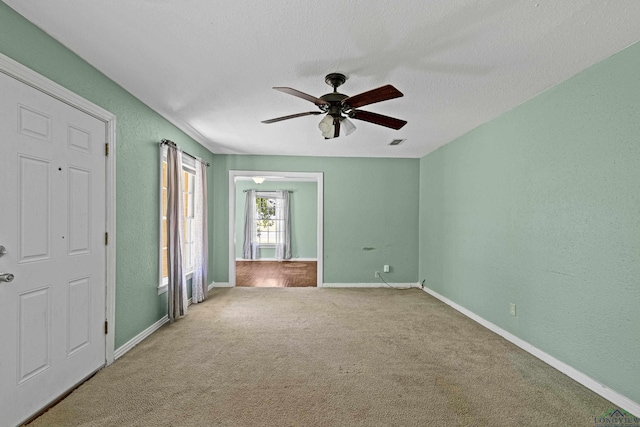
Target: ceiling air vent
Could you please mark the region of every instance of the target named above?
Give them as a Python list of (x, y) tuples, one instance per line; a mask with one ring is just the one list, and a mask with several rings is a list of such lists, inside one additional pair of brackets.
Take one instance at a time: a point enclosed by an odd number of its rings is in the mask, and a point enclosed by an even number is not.
[(388, 145), (392, 146), (396, 146), (399, 145), (405, 141), (405, 139), (393, 139)]

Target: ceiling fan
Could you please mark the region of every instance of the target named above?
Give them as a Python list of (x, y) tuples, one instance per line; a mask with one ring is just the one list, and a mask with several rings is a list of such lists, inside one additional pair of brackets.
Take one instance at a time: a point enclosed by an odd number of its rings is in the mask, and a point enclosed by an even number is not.
[(364, 121), (398, 130), (405, 125), (406, 121), (383, 115), (358, 109), (363, 106), (404, 96), (401, 92), (391, 85), (387, 85), (353, 96), (348, 96), (337, 92), (337, 88), (346, 81), (346, 76), (340, 73), (332, 73), (325, 76), (325, 81), (328, 85), (333, 87), (333, 91), (318, 98), (288, 87), (273, 87), (273, 89), (313, 102), (320, 110), (295, 114), (262, 121), (267, 124), (304, 116), (326, 114), (318, 125), (325, 139), (337, 138), (342, 134), (349, 135), (357, 128), (348, 118)]

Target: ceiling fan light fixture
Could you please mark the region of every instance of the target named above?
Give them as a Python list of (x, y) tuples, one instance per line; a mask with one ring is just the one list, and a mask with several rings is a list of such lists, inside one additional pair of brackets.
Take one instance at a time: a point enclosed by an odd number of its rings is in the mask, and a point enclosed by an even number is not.
[(335, 137), (335, 134), (333, 129), (328, 132), (323, 132), (322, 135), (325, 139), (331, 139)]
[(334, 128), (333, 118), (331, 115), (327, 114), (320, 122), (318, 126), (324, 136), (327, 137), (325, 134), (331, 133), (333, 136)]
[(352, 121), (345, 117), (341, 121), (341, 129), (345, 136), (347, 136), (351, 134), (356, 130), (356, 126), (354, 125)]
[(336, 137), (335, 132), (335, 121), (339, 119), (340, 129), (340, 136), (347, 136), (354, 132), (356, 128), (352, 121), (345, 117), (334, 118), (331, 114), (327, 114), (320, 122), (318, 126), (322, 133), (322, 136), (327, 139), (331, 139)]

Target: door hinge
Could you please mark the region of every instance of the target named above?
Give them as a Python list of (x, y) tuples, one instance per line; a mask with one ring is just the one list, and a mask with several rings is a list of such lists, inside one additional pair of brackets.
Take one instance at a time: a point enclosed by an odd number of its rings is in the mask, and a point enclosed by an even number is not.
[(109, 144), (107, 143), (105, 143), (105, 156), (109, 156)]
[(105, 245), (108, 245), (109, 238), (108, 237), (108, 232), (105, 232)]
[(108, 334), (108, 321), (105, 320), (104, 327), (104, 331), (105, 335)]

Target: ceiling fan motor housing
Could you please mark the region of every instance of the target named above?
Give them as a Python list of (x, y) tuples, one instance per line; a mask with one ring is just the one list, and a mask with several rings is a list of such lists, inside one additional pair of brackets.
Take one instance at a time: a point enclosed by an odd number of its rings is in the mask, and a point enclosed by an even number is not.
[(325, 77), (325, 81), (329, 86), (333, 87), (335, 92), (337, 87), (345, 83), (347, 78), (344, 74), (338, 73), (330, 73)]
[(348, 96), (337, 92), (337, 87), (345, 83), (346, 79), (346, 75), (339, 73), (330, 73), (325, 78), (326, 83), (334, 88), (333, 92), (324, 95), (318, 98), (329, 103), (320, 107), (322, 110), (335, 118), (342, 117), (342, 113), (345, 112), (342, 102), (344, 99), (348, 98)]
[(336, 92), (325, 94), (319, 98), (329, 103), (326, 105), (320, 106), (322, 110), (334, 117), (340, 117), (344, 107), (343, 103), (341, 102), (349, 96)]

